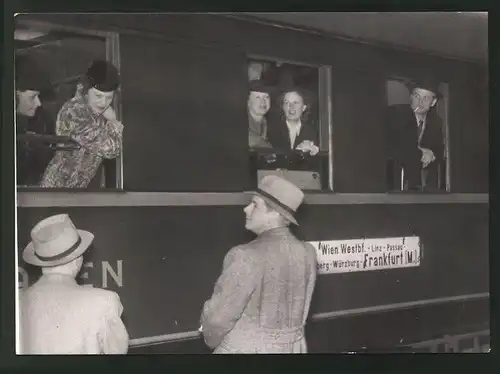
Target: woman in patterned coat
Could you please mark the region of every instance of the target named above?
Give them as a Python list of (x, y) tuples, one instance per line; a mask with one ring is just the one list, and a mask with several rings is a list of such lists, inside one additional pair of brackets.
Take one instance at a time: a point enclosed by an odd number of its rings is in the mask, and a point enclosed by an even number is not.
[(77, 143), (79, 149), (71, 150), (57, 151), (47, 168), (41, 182), (41, 187), (85, 188), (94, 177), (104, 159), (112, 159), (117, 157), (121, 154), (123, 126), (116, 118), (115, 112), (111, 106), (115, 92), (119, 85), (119, 76), (116, 68), (107, 61), (95, 60), (77, 87), (75, 96), (63, 105), (57, 116), (56, 123), (56, 135), (68, 136)]

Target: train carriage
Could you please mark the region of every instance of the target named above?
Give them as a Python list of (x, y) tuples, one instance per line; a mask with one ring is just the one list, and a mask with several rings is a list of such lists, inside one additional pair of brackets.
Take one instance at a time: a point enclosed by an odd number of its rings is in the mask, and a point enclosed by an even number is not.
[[(35, 183), (19, 182), (17, 197), (18, 248), (20, 252), (29, 241), (30, 228), (43, 217), (62, 212), (68, 212), (77, 226), (95, 233), (95, 243), (85, 256), (79, 283), (118, 291), (124, 306), (124, 320), (131, 336), (130, 353), (209, 353), (197, 331), (202, 304), (210, 296), (225, 254), (233, 246), (252, 238), (244, 229), (243, 209), (262, 174), (280, 173), (300, 184), (305, 191), (305, 203), (298, 212), (297, 237), (317, 245), (319, 262), (317, 283), (306, 332), (310, 353), (327, 352), (478, 349), (489, 342), (488, 70), (480, 64), (386, 46), (363, 43), (229, 15), (207, 14), (23, 14), (15, 18), (16, 34), (40, 33), (36, 39), (18, 38), (15, 52), (34, 55), (53, 73), (56, 96), (44, 101), (47, 122), (53, 121), (61, 104), (73, 94), (77, 77), (94, 58), (105, 58), (119, 67), (122, 83), (114, 104), (124, 128), (122, 156), (104, 163), (88, 189), (41, 189)], [(436, 109), (443, 122), (443, 155), (433, 188), (417, 191), (405, 190), (403, 169), (395, 166), (387, 152), (386, 113), (389, 106), (407, 103), (407, 82), (431, 74), (439, 80), (440, 100)], [(309, 93), (310, 122), (316, 132), (317, 155), (310, 157), (300, 154), (249, 148), (247, 106), (250, 68), (258, 66), (259, 77), (283, 92), (297, 86)], [(19, 288), (34, 283), (40, 272), (19, 260)], [(279, 120), (280, 99), (273, 96), (268, 121)]]

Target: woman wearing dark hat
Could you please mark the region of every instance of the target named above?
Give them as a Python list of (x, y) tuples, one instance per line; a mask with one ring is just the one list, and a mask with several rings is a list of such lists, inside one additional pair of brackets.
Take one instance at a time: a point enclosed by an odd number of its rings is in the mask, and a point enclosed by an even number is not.
[(48, 166), (42, 179), (41, 187), (64, 187), (85, 188), (92, 180), (104, 159), (112, 159), (120, 155), (122, 144), (123, 125), (116, 119), (116, 115), (111, 105), (116, 91), (120, 83), (118, 71), (111, 63), (103, 60), (95, 60), (78, 84), (75, 96), (63, 105), (57, 116), (56, 125), (56, 134), (71, 137), (81, 148), (69, 151), (58, 151)]
[(267, 122), (265, 116), (270, 108), (271, 102), (272, 88), (259, 80), (254, 80), (250, 82), (249, 95), (247, 104), (249, 123), (249, 148), (272, 148), (271, 144), (267, 141)]

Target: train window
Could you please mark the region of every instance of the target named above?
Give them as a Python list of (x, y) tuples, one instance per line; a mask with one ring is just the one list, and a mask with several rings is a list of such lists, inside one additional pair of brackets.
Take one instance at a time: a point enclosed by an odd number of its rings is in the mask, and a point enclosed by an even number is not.
[(449, 165), (447, 112), (448, 98), (448, 88), (447, 84), (427, 79), (422, 80), (403, 78), (395, 78), (387, 80), (387, 98), (388, 108), (386, 121), (387, 139), (387, 191), (440, 192), (438, 191), (449, 191)]
[(329, 167), (330, 127), (327, 101), (329, 96), (321, 92), (328, 92), (324, 86), (328, 79), (320, 79), (329, 72), (326, 67), (310, 66), (282, 61), (257, 58), (251, 58), (248, 62), (249, 95), (247, 100), (250, 157), (254, 182), (268, 174), (278, 174), (294, 182), (305, 190), (326, 190), (331, 187)]
[[(93, 34), (65, 30), (49, 25), (35, 25), (21, 22), (16, 25), (14, 34), (16, 81), (16, 164), (17, 184), (19, 188), (40, 187), (101, 189), (105, 188), (119, 188), (121, 183), (121, 155), (122, 141), (119, 104), (119, 90), (104, 89), (98, 92), (97, 85), (88, 84), (85, 77), (94, 62), (100, 60), (116, 60), (117, 56), (110, 47), (110, 38), (103, 34)], [(106, 108), (99, 114), (91, 109), (97, 106), (91, 104), (92, 97), (95, 104), (99, 100), (105, 102)], [(39, 95), (28, 103), (24, 96), (26, 93), (39, 91)], [(33, 91), (29, 89), (36, 82), (40, 85), (41, 78), (48, 83)], [(116, 129), (111, 129), (105, 117), (116, 119)], [(101, 100), (96, 94), (107, 96)], [(95, 130), (102, 123), (102, 130)]]

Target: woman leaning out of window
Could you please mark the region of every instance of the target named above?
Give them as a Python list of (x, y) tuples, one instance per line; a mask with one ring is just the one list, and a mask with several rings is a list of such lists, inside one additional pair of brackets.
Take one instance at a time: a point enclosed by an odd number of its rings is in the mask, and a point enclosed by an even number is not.
[(111, 63), (101, 60), (95, 60), (77, 86), (75, 96), (65, 103), (57, 115), (56, 124), (56, 134), (69, 137), (78, 144), (78, 149), (57, 151), (44, 173), (40, 187), (79, 188), (86, 188), (97, 172), (103, 160), (116, 158), (121, 154), (123, 125), (116, 119), (116, 115), (111, 105), (116, 91), (120, 83), (118, 71)]

